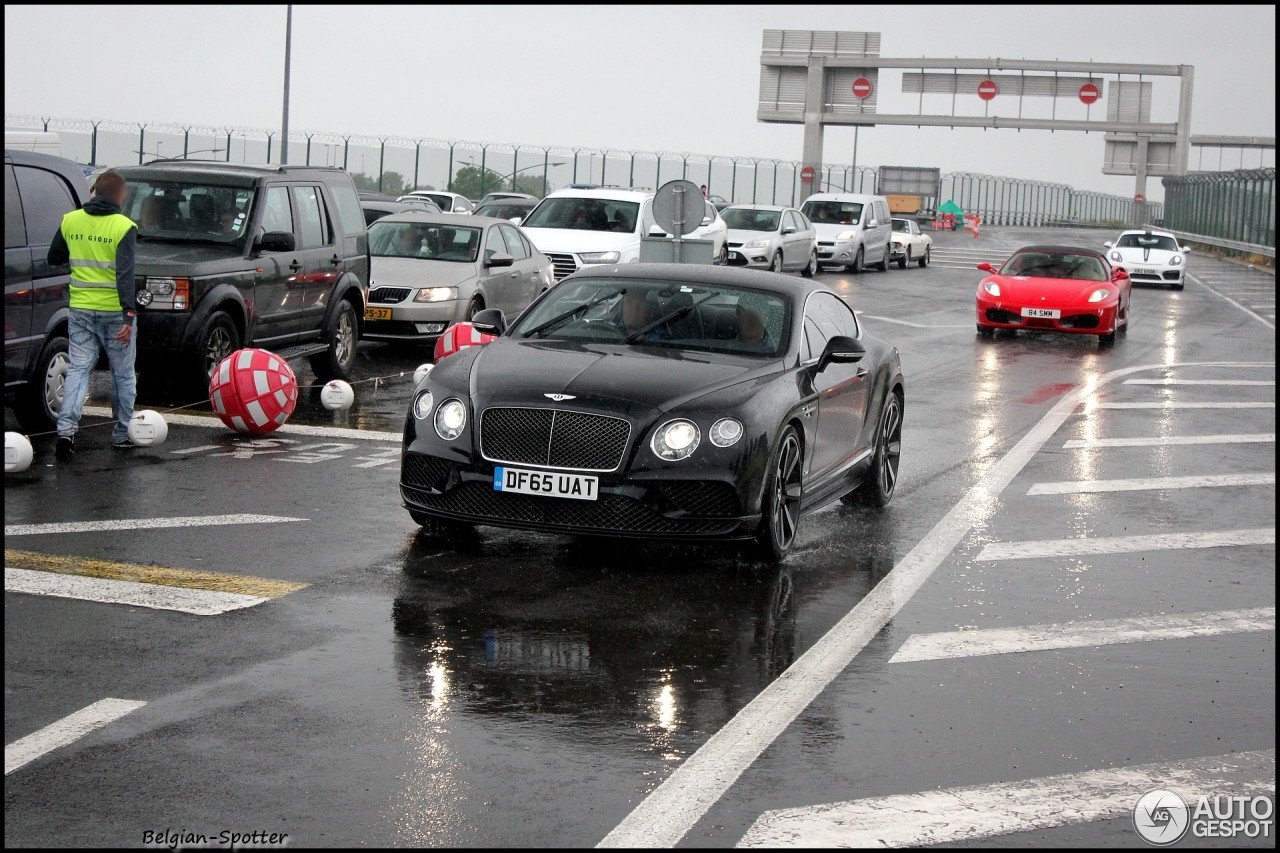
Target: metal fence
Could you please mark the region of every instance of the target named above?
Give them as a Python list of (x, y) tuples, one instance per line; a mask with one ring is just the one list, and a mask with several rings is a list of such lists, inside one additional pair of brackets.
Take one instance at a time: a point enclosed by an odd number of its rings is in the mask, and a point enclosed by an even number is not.
[[(477, 197), (489, 191), (515, 189), (537, 195), (573, 183), (655, 188), (679, 177), (708, 186), (708, 192), (733, 202), (795, 205), (801, 196), (801, 162), (770, 158), (718, 156), (680, 152), (654, 152), (572, 146), (527, 145), (305, 131), (290, 134), (288, 157), (292, 164), (339, 166), (351, 172), (360, 185), (392, 193), (427, 188), (457, 191)], [(6, 114), (6, 128), (59, 132), (64, 156), (93, 165), (139, 163), (158, 158), (185, 157), (260, 164), (280, 161), (280, 134), (272, 130), (165, 123), (72, 119)], [(944, 175), (937, 199), (928, 200), (928, 207), (950, 199), (988, 224), (1037, 226), (1066, 224), (1117, 225), (1145, 217), (1160, 218), (1160, 204), (1150, 204), (1139, 214), (1130, 198), (1074, 190), (1066, 185), (961, 172)], [(878, 171), (872, 167), (828, 164), (815, 177), (816, 190), (875, 193)]]
[(1270, 248), (1270, 256), (1274, 257), (1276, 244), (1275, 207), (1275, 168), (1223, 172), (1201, 173), (1163, 179), (1166, 199), (1164, 225), (1179, 231), (1211, 238), (1225, 249), (1232, 242), (1245, 245), (1232, 251), (1249, 254), (1251, 246)]

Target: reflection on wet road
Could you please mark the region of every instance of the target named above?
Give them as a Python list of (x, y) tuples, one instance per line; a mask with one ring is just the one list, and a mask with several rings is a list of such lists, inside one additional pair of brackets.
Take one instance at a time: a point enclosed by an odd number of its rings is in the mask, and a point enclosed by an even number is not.
[[(1094, 485), (1105, 481), (1274, 472), (1274, 385), (1273, 333), (1209, 292), (1135, 290), (1133, 330), (1109, 349), (1087, 336), (975, 337), (971, 320), (976, 271), (941, 266), (822, 278), (861, 312), (868, 330), (900, 346), (907, 385), (900, 489), (885, 513), (832, 506), (804, 519), (795, 551), (780, 567), (754, 561), (742, 548), (576, 539), (486, 528), (459, 542), (421, 536), (398, 502), (395, 436), (401, 429), (420, 352), (362, 344), (353, 410), (334, 416), (308, 388), (292, 424), (364, 430), (366, 438), (320, 432), (250, 440), (201, 426), (175, 425), (166, 444), (121, 459), (90, 433), (73, 467), (55, 465), (42, 438), (30, 473), (6, 478), (6, 525), (103, 521), (98, 529), (15, 530), (12, 547), (39, 558), (99, 559), (98, 584), (247, 575), (290, 591), (248, 609), (205, 616), (44, 595), (6, 593), (6, 744), (40, 732), (105, 698), (146, 704), (34, 759), (6, 778), (6, 844), (137, 844), (145, 827), (278, 829), (300, 845), (596, 845), (860, 604), (949, 513), (962, 510), (974, 532), (940, 557), (937, 572), (799, 714), (676, 840), (721, 847), (738, 843), (765, 813), (836, 803), (1273, 747), (1274, 630), (1108, 646), (1108, 632), (1168, 614), (1185, 637), (1201, 611), (1263, 627), (1274, 600), (1274, 484), (1122, 491)], [(1018, 647), (1027, 625), (1052, 630), (1079, 619), (1103, 644), (958, 657), (927, 651), (963, 631)], [(1061, 554), (1065, 541), (1265, 529), (1245, 546)], [(1075, 388), (1083, 398), (997, 501), (970, 493)], [(1000, 254), (1046, 234), (1002, 228), (978, 240), (943, 234), (936, 239)], [(1139, 365), (1158, 367), (1133, 378), (1191, 380), (1157, 385), (1115, 381), (1091, 395), (1101, 375)], [(138, 531), (128, 519), (203, 518), (202, 525)], [(1187, 361), (1251, 361), (1260, 369), (1162, 369)], [(207, 520), (249, 514), (281, 521), (236, 527)], [(1097, 243), (1111, 235), (1067, 231), (1054, 239)], [(923, 651), (890, 662), (907, 641)], [(1069, 494), (1036, 486), (1075, 483)], [(1102, 827), (1085, 840), (1115, 839)]]

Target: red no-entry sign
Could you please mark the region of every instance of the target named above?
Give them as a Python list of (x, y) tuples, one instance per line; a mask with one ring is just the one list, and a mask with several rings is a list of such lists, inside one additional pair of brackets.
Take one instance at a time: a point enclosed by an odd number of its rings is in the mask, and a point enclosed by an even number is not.
[(995, 98), (998, 93), (998, 86), (993, 80), (988, 79), (981, 81), (978, 86), (977, 91), (978, 96), (985, 101), (989, 101)]
[(801, 169), (800, 178), (803, 183), (812, 183), (815, 177), (815, 171), (813, 167), (806, 165)]
[(871, 82), (866, 77), (861, 77), (852, 82), (852, 92), (855, 97), (861, 100), (869, 97), (873, 91)]
[(1099, 88), (1094, 84), (1090, 83), (1086, 83), (1079, 89), (1079, 99), (1088, 106), (1099, 100), (1101, 94)]

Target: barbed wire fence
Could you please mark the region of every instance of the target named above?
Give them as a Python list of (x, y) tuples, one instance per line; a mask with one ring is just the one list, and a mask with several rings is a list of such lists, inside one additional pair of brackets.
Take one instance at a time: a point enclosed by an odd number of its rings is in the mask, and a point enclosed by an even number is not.
[[(801, 162), (759, 157), (714, 155), (671, 151), (644, 151), (599, 147), (482, 142), (468, 140), (303, 130), (290, 133), (288, 156), (290, 164), (339, 167), (365, 178), (368, 186), (394, 193), (416, 189), (454, 190), (461, 169), (477, 170), (479, 193), (515, 188), (541, 196), (556, 188), (579, 183), (654, 189), (677, 177), (707, 185), (709, 193), (736, 203), (796, 205), (802, 192)], [(250, 164), (279, 163), (282, 143), (278, 131), (240, 126), (217, 126), (164, 122), (136, 122), (5, 114), (6, 129), (58, 132), (64, 156), (91, 165), (121, 165), (165, 158), (207, 159)], [(1075, 225), (1120, 226), (1140, 218), (1157, 222), (1163, 217), (1162, 205), (1148, 202), (1140, 212), (1131, 198), (1075, 189), (1064, 184), (963, 172), (943, 174), (937, 198), (925, 199), (927, 209), (950, 199), (988, 224), (1022, 226)], [(819, 191), (876, 193), (878, 168), (825, 163), (815, 179)]]

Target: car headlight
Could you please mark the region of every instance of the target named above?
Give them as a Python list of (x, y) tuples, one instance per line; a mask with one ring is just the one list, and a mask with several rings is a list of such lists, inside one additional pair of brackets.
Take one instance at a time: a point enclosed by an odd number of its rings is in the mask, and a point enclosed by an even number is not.
[(1184, 261), (1180, 254), (1174, 254), (1169, 261), (1169, 266), (1175, 266), (1179, 265)]
[(1088, 302), (1093, 303), (1101, 302), (1109, 296), (1111, 292), (1108, 288), (1098, 288), (1089, 295)]
[(445, 440), (454, 440), (461, 434), (466, 424), (467, 416), (466, 406), (457, 398), (447, 400), (440, 405), (436, 411), (434, 422), (436, 433)]
[(983, 282), (983, 289), (991, 295), (997, 297), (1001, 296), (1001, 290), (998, 283), (993, 280), (988, 280)]
[(581, 262), (585, 264), (610, 264), (617, 263), (620, 259), (620, 251), (606, 251), (604, 252), (598, 252), (582, 253), (578, 256)]
[(728, 447), (738, 442), (744, 433), (743, 424), (735, 418), (726, 417), (716, 421), (712, 426), (709, 432), (709, 438), (712, 444), (718, 447)]
[(839, 241), (843, 241), (852, 240), (856, 235), (856, 231), (852, 230), (846, 230), (837, 235), (836, 240)]
[(742, 248), (746, 249), (761, 248), (766, 248), (769, 244), (770, 240), (754, 240), (747, 242), (742, 245)]
[(1117, 251), (1112, 251), (1110, 255), (1111, 260), (1119, 262), (1123, 261), (1123, 257), (1121, 253)]
[(137, 291), (135, 296), (137, 307), (145, 307), (151, 304), (153, 300), (153, 294), (148, 290), (142, 289)]
[(656, 430), (651, 441), (651, 447), (655, 455), (665, 460), (674, 461), (685, 459), (693, 453), (700, 441), (700, 433), (696, 424), (686, 419), (677, 419), (664, 424)]
[(458, 288), (450, 286), (421, 288), (415, 296), (413, 301), (418, 303), (447, 301), (456, 299), (458, 295)]
[(428, 391), (422, 391), (413, 398), (412, 409), (415, 419), (424, 420), (429, 417), (433, 406), (433, 395)]

